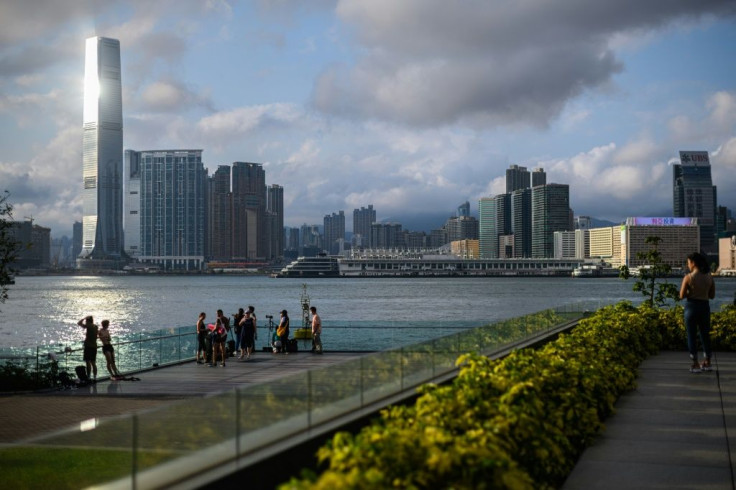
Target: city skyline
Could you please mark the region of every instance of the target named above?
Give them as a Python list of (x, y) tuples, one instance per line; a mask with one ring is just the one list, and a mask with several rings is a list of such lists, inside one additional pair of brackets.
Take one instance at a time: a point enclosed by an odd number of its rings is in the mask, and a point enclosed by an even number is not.
[(94, 7), (7, 1), (0, 8), (0, 135), (0, 187), (9, 189), (17, 220), (29, 215), (57, 235), (71, 235), (72, 223), (82, 219), (81, 179), (82, 149), (84, 39), (97, 35), (121, 40), (124, 148), (203, 148), (203, 162), (212, 176), (218, 167), (240, 161), (262, 162), (270, 180), (283, 187), (285, 227), (316, 222), (331, 213), (374, 205), (381, 219), (392, 219), (414, 229), (407, 215), (449, 216), (461, 201), (470, 201), (472, 214), (478, 215), (478, 200), (505, 192), (505, 170), (511, 165), (545, 169), (548, 182), (570, 185), (570, 205), (577, 213), (614, 221), (641, 215), (672, 216), (671, 170), (680, 150), (709, 151), (719, 204), (736, 210), (736, 92), (730, 55), (736, 45), (733, 2), (651, 1), (611, 5), (531, 2), (526, 10), (505, 3), (465, 4), (458, 8), (431, 1), (397, 5), (381, 2), (319, 2), (306, 6), (289, 2), (157, 2), (155, 6), (110, 2)]

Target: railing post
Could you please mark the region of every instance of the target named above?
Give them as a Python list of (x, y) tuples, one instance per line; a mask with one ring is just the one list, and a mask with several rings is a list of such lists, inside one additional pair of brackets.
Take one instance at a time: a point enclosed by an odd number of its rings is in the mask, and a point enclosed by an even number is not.
[(364, 359), (362, 355), (359, 359), (360, 361), (360, 384), (359, 382), (360, 388), (360, 403), (361, 409), (364, 405), (364, 378), (363, 380), (364, 372)]
[(240, 456), (240, 428), (241, 412), (240, 414), (241, 406), (241, 396), (240, 389), (236, 387), (235, 391), (236, 395), (236, 408), (235, 412), (236, 416), (235, 426), (236, 436), (236, 456), (239, 462)]
[(138, 463), (137, 459), (138, 455), (137, 453), (138, 439), (138, 415), (134, 413), (132, 416), (132, 435), (131, 460), (132, 464), (131, 471), (131, 484), (132, 490), (136, 490), (137, 486), (137, 469)]
[(311, 428), (312, 422), (312, 418), (311, 414), (312, 408), (312, 382), (311, 371), (307, 371), (307, 416), (308, 428)]
[(39, 382), (40, 366), (39, 352), (39, 348), (37, 345), (36, 350), (36, 372), (35, 376), (36, 380), (36, 386), (38, 387)]

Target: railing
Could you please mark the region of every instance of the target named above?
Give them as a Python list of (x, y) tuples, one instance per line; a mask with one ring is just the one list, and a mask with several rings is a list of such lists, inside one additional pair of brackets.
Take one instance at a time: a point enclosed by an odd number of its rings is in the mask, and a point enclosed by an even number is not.
[[(600, 306), (587, 304), (557, 308), (371, 354), (334, 366), (308, 370), (267, 383), (252, 385), (112, 420), (91, 420), (84, 429), (72, 430), (34, 442), (40, 464), (54, 460), (54, 451), (64, 452), (71, 448), (94, 454), (95, 458), (85, 458), (85, 474), (94, 479), (88, 482), (75, 482), (75, 486), (104, 483), (91, 475), (104, 474), (120, 480), (106, 486), (117, 488), (157, 488), (213, 471), (235, 471), (262, 449), (315, 431), (329, 423), (370, 406), (389, 402), (391, 398), (426, 383), (452, 374), (456, 369), (455, 362), (459, 354), (474, 351), (489, 355), (531, 338), (536, 338), (582, 317), (585, 313)], [(33, 460), (34, 452), (30, 449), (26, 457)], [(330, 330), (325, 324), (324, 343)]]
[[(383, 322), (379, 325), (370, 321), (334, 322), (325, 321), (323, 327), (322, 341), (331, 351), (372, 352), (384, 350), (443, 336), (449, 331), (461, 331), (477, 326), (479, 321), (458, 321), (451, 324), (420, 322)], [(180, 327), (130, 335), (113, 343), (117, 368), (123, 373), (131, 373), (194, 360), (197, 347), (197, 338), (192, 327)], [(85, 365), (81, 340), (76, 347), (63, 344), (40, 346), (33, 348), (0, 348), (0, 362), (15, 362), (39, 373), (52, 359), (58, 363), (58, 368), (73, 374), (74, 366)], [(275, 327), (259, 327), (260, 335), (256, 342), (256, 349), (268, 350)], [(98, 346), (97, 364), (98, 375), (101, 379), (106, 376), (104, 356)], [(299, 350), (311, 349), (311, 340), (299, 340)], [(292, 338), (297, 330), (292, 328), (291, 333)], [(235, 339), (234, 333), (228, 339)]]

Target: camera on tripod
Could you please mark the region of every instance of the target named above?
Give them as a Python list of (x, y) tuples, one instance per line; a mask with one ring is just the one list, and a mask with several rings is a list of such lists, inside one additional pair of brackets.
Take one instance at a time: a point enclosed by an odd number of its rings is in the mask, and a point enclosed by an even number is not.
[(269, 319), (273, 319), (273, 315), (266, 315), (266, 318)]

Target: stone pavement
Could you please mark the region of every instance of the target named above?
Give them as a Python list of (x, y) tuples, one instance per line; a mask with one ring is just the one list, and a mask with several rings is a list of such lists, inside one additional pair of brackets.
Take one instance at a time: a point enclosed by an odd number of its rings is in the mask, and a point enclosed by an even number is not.
[[(127, 414), (188, 398), (198, 397), (252, 383), (266, 382), (296, 373), (321, 367), (330, 367), (366, 354), (355, 353), (327, 352), (323, 355), (314, 355), (308, 352), (292, 353), (288, 355), (276, 355), (262, 351), (254, 354), (249, 362), (239, 362), (233, 357), (228, 359), (225, 367), (211, 367), (190, 362), (156, 369), (135, 374), (141, 381), (117, 381), (105, 380), (89, 386), (70, 390), (0, 396), (0, 443), (11, 443), (37, 437), (76, 425), (88, 419)], [(105, 372), (104, 366), (98, 366), (98, 376)]]
[(606, 421), (606, 429), (600, 438), (585, 451), (563, 486), (564, 490), (591, 489), (734, 489), (733, 467), (736, 450), (736, 353), (715, 353), (713, 372), (689, 374), (689, 359), (685, 352), (663, 352), (646, 360), (639, 367), (638, 388), (620, 398), (616, 405), (616, 413)]

